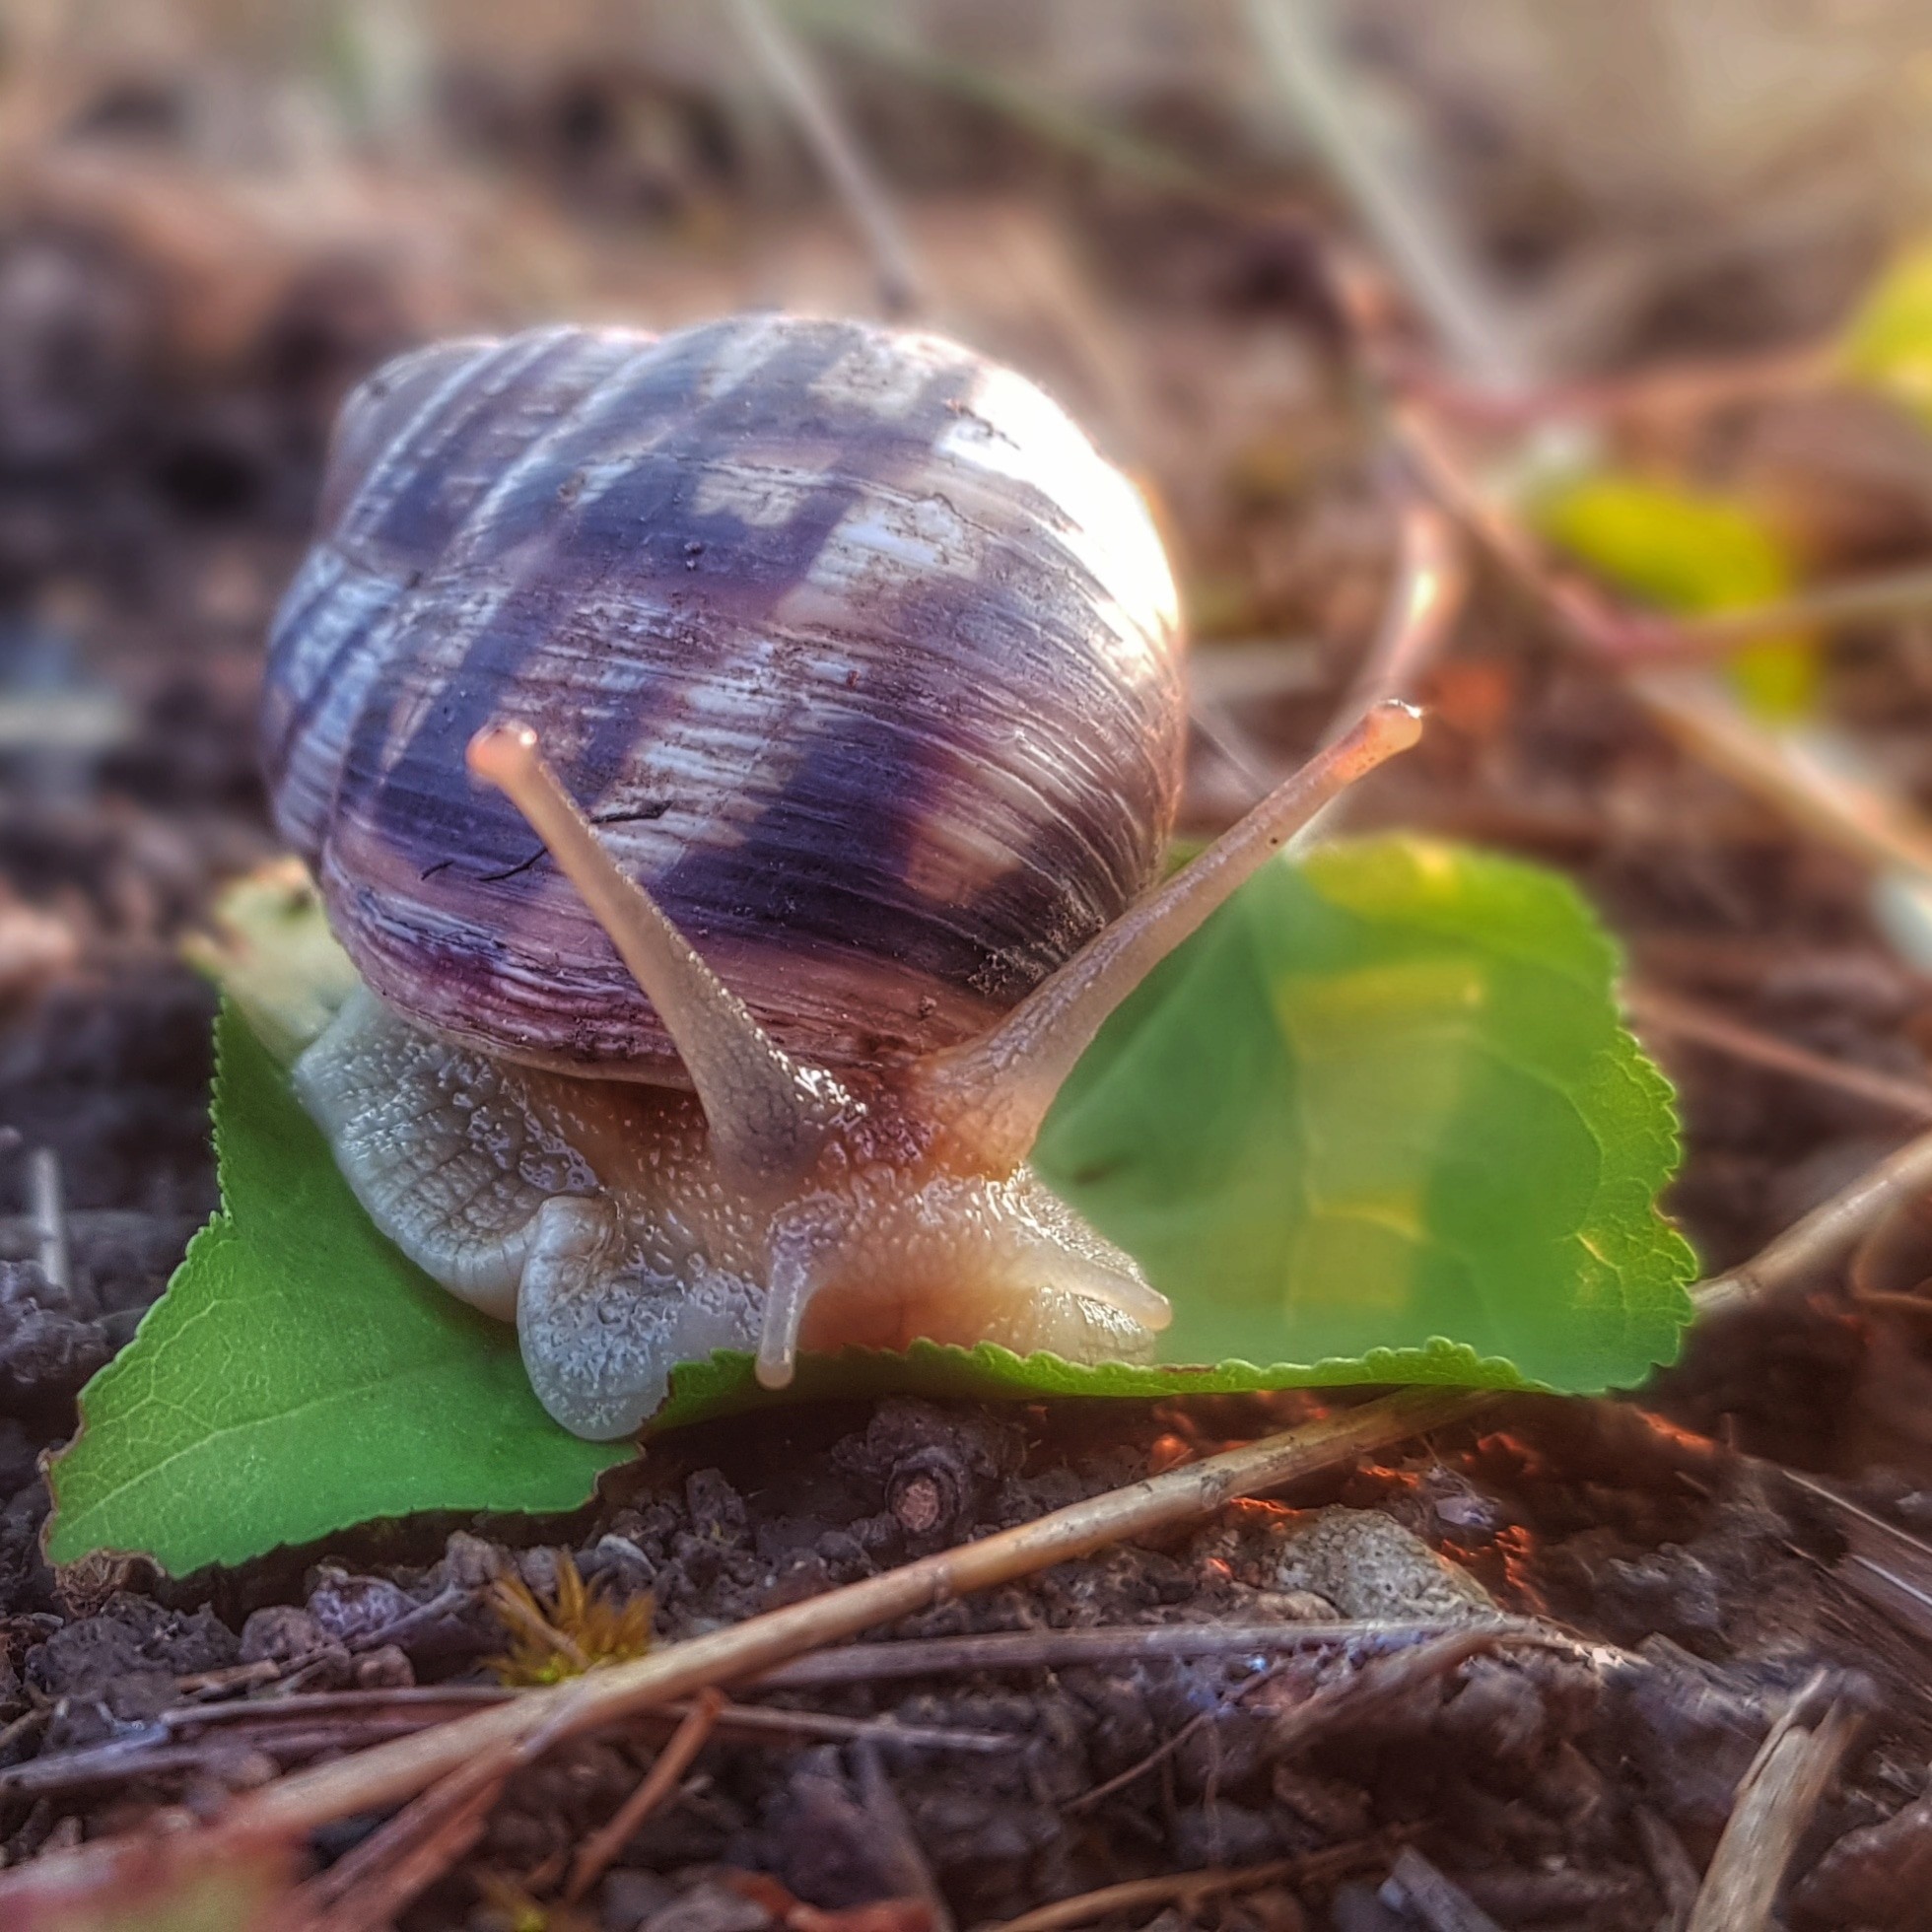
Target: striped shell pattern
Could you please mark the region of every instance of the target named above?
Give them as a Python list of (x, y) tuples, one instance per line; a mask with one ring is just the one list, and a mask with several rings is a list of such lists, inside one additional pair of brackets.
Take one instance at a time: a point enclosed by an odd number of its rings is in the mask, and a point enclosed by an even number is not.
[(856, 323), (759, 313), (658, 336), (563, 327), (429, 347), (389, 364), (346, 404), (325, 485), (320, 534), (277, 615), (260, 725), (280, 829), (318, 873), (334, 927), (371, 988), (413, 1020), (513, 1059), (587, 1073), (675, 1080), (675, 1056), (613, 948), (514, 809), (465, 776), (465, 742), (488, 722), (526, 722), (610, 849), (785, 1046), (832, 1068), (887, 1063), (978, 1033), (1120, 913), (1152, 880), (1176, 804), (1184, 724), (1173, 585), (1142, 502), (1051, 399), (1025, 380), (946, 340)]

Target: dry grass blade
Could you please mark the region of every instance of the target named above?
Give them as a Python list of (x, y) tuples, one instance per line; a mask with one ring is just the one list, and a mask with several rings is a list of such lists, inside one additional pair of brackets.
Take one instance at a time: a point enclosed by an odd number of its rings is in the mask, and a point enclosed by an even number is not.
[(1932, 1545), (1843, 1495), (1830, 1484), (1786, 1468), (1782, 1477), (1820, 1501), (1829, 1511), (1846, 1542), (1846, 1552), (1833, 1567), (1833, 1574), (1849, 1588), (1880, 1607), (1899, 1624), (1925, 1640), (1932, 1641)]
[(929, 1917), (930, 1932), (955, 1932), (955, 1920), (875, 1744), (869, 1741), (856, 1747), (862, 1791), (867, 1817), (882, 1836), (881, 1869), (904, 1898), (923, 1903)]
[(814, 1653), (761, 1676), (753, 1688), (764, 1690), (995, 1670), (1031, 1670), (1120, 1659), (1143, 1660), (1220, 1655), (1268, 1655), (1330, 1645), (1372, 1651), (1420, 1643), (1460, 1626), (1434, 1622), (1399, 1622), (1340, 1620), (1293, 1623), (1204, 1623), (997, 1632), (971, 1636), (859, 1643)]
[(1246, 213), (1250, 204), (1236, 188), (1179, 153), (1129, 130), (1096, 119), (1041, 88), (1022, 85), (1005, 74), (930, 45), (919, 37), (919, 20), (908, 10), (847, 4), (842, 0), (797, 0), (786, 10), (816, 37), (834, 39), (900, 75), (988, 111), (1042, 142), (1091, 162), (1153, 190), (1229, 212)]
[(1684, 1932), (1700, 1887), (1699, 1874), (1674, 1828), (1649, 1809), (1639, 1806), (1631, 1815), (1636, 1836), (1655, 1887), (1665, 1902), (1666, 1913), (1654, 1932)]
[(562, 1738), (568, 1701), (547, 1722), (525, 1736), (506, 1740), (453, 1768), (305, 1889), (301, 1903), (316, 1915), (300, 1923), (299, 1932), (381, 1932), (410, 1901), (462, 1857), (477, 1841), (509, 1776), (536, 1760)]
[(304, 1889), (300, 1903), (314, 1916), (303, 1922), (303, 1932), (370, 1932), (390, 1922), (394, 1915), (474, 1844), (509, 1773), (506, 1753), (455, 1769), (358, 1845)]
[[(1373, 1660), (1357, 1671), (1319, 1688), (1303, 1701), (1283, 1711), (1270, 1727), (1268, 1749), (1272, 1756), (1284, 1757), (1307, 1748), (1342, 1723), (1354, 1723), (1378, 1712), (1403, 1705), (1423, 1688), (1441, 1680), (1470, 1659), (1510, 1641), (1523, 1642), (1524, 1636), (1483, 1622), (1394, 1655)], [(1552, 1638), (1531, 1636), (1529, 1642), (1552, 1642)]]
[(1783, 1286), (1843, 1254), (1890, 1207), (1932, 1186), (1932, 1133), (1918, 1137), (1795, 1223), (1750, 1260), (1691, 1290), (1699, 1321), (1734, 1309)]
[(988, 1928), (985, 1932), (1062, 1932), (1106, 1918), (1177, 1903), (1185, 1909), (1211, 1898), (1282, 1884), (1334, 1878), (1387, 1855), (1387, 1838), (1341, 1845), (1312, 1853), (1234, 1868), (1198, 1870), (1124, 1882), (1061, 1899)]
[(712, 1734), (724, 1703), (723, 1693), (712, 1688), (701, 1692), (679, 1727), (652, 1764), (651, 1768), (610, 1821), (581, 1846), (564, 1898), (567, 1904), (579, 1902), (641, 1825), (663, 1803)]
[(1759, 1932), (1770, 1924), (1774, 1902), (1792, 1854), (1861, 1722), (1863, 1716), (1828, 1672), (1820, 1672), (1797, 1695), (1767, 1735), (1738, 1788), (1732, 1814), (1708, 1867), (1687, 1932)]
[(1480, 387), (1506, 394), (1521, 384), (1524, 359), (1515, 338), (1514, 319), (1503, 312), (1500, 298), (1435, 199), (1419, 169), (1397, 157), (1355, 100), (1358, 90), (1345, 60), (1331, 45), (1329, 9), (1313, 0), (1244, 0), (1249, 30), (1264, 65), (1322, 162), (1351, 201), (1364, 227), (1397, 268), (1460, 369)]
[(1699, 760), (1773, 806), (1790, 822), (1874, 865), (1898, 867), (1917, 879), (1932, 879), (1932, 829), (1906, 801), (1820, 762), (1794, 740), (1760, 728), (1728, 692), (1703, 670), (1657, 666), (1655, 657), (1674, 654), (1675, 620), (1648, 615), (1636, 617), (1616, 610), (1592, 585), (1553, 569), (1534, 535), (1473, 477), (1437, 427), (1412, 400), (1388, 410), (1388, 424), (1432, 491), (1551, 618), (1570, 645), (1623, 675), (1625, 686), (1663, 729)]
[(1666, 646), (1673, 656), (1688, 655), (1721, 657), (1756, 640), (1806, 631), (1915, 618), (1932, 612), (1932, 569), (1918, 568), (1822, 586), (1780, 601), (1736, 611), (1682, 618), (1675, 623)]
[(805, 52), (766, 0), (730, 0), (728, 10), (748, 50), (753, 54), (864, 238), (872, 255), (881, 304), (889, 314), (908, 315), (924, 306), (924, 286), (909, 241), (890, 200), (859, 145), (838, 114), (827, 89)]
[(1870, 1102), (1875, 1106), (1913, 1118), (1932, 1120), (1932, 1084), (1894, 1077), (1868, 1068), (1828, 1059), (1747, 1025), (1681, 996), (1638, 985), (1625, 985), (1622, 1000), (1641, 1032), (1680, 1038), (1780, 1073)]
[[(1486, 1391), (1412, 1388), (1117, 1489), (1001, 1532), (745, 1622), (506, 1702), (282, 1779), (240, 1802), (205, 1840), (211, 1856), (238, 1832), (301, 1834), (338, 1818), (402, 1802), (457, 1767), (538, 1737), (552, 1741), (609, 1727), (716, 1685), (738, 1684), (789, 1660), (951, 1598), (986, 1589), (1135, 1537), (1209, 1515), (1238, 1496), (1255, 1494), (1470, 1417), (1496, 1400)], [(106, 1839), (43, 1859), (20, 1874), (0, 1875), (0, 1909), (27, 1896), (28, 1883), (71, 1883), (79, 1869), (90, 1868), (105, 1880), (138, 1840)]]

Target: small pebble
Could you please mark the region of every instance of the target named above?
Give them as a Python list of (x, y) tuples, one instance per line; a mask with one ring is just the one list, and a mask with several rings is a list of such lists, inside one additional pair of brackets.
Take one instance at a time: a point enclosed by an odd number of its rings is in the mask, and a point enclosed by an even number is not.
[(1309, 1590), (1328, 1600), (1343, 1617), (1354, 1619), (1468, 1622), (1500, 1615), (1497, 1605), (1471, 1575), (1437, 1555), (1421, 1539), (1378, 1511), (1334, 1506), (1315, 1512), (1282, 1546), (1274, 1584), (1278, 1590)]

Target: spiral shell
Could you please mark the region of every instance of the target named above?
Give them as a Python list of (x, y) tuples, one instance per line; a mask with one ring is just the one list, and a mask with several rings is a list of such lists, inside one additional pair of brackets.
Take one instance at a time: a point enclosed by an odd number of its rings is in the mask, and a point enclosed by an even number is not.
[(389, 364), (346, 404), (325, 485), (319, 536), (276, 616), (261, 723), (263, 757), (281, 831), (316, 869), (336, 932), (375, 992), (431, 1029), (530, 1064), (626, 1077), (676, 1079), (670, 1045), (606, 938), (509, 804), (466, 779), (464, 743), (491, 721), (526, 722), (611, 849), (780, 1041), (821, 1066), (886, 1063), (977, 1033), (1121, 912), (1153, 876), (1176, 804), (1184, 728), (1174, 586), (1143, 504), (1059, 408), (1027, 380), (943, 339), (849, 322), (761, 313), (660, 336), (568, 328), (436, 345)]

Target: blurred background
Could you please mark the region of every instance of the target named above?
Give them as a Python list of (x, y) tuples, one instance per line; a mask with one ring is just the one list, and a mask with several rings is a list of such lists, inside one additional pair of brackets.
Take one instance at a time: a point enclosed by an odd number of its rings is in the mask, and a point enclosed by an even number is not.
[[(331, 415), (348, 384), (412, 341), (558, 316), (661, 328), (754, 304), (895, 315), (961, 336), (1041, 380), (1144, 485), (1170, 538), (1196, 640), (1191, 827), (1220, 825), (1304, 753), (1365, 679), (1428, 699), (1438, 721), (1423, 753), (1381, 779), (1359, 816), (1487, 841), (1562, 865), (1581, 880), (1629, 947), (1651, 1033), (1690, 1069), (1697, 1000), (1807, 1048), (1918, 1079), (1932, 1035), (1932, 844), (1915, 813), (1931, 793), (1932, 268), (1932, 5), (1914, 0), (11, 0), (0, 27), (0, 1129), (15, 1156), (36, 1147), (104, 1304), (138, 1308), (214, 1198), (204, 1134), (208, 993), (178, 956), (220, 884), (273, 852), (251, 750), (253, 706), (268, 616), (307, 540)], [(1712, 1267), (1750, 1250), (1891, 1141), (1843, 1096), (1791, 1093), (1733, 1055), (1723, 1081), (1686, 1083), (1696, 1154), (1677, 1201)], [(1385, 613), (1415, 567), (1419, 405), (1455, 449), (1450, 487), (1490, 492), (1521, 540), (1462, 545), (1458, 625), (1392, 668)], [(1581, 620), (1532, 581), (1552, 557), (1598, 599)], [(24, 1162), (0, 1150), (0, 1187), (28, 1207)]]

